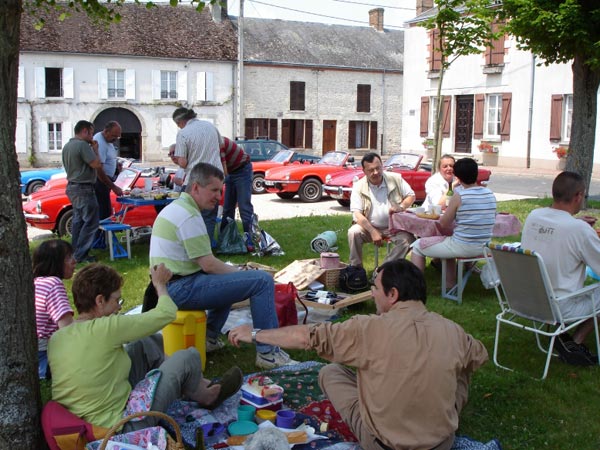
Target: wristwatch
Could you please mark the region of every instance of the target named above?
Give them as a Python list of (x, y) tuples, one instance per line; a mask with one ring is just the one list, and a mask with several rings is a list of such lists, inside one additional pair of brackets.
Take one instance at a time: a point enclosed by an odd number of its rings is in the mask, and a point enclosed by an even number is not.
[(259, 332), (263, 330), (261, 329), (256, 328), (252, 330), (251, 335), (252, 343), (255, 344), (257, 343), (256, 337)]

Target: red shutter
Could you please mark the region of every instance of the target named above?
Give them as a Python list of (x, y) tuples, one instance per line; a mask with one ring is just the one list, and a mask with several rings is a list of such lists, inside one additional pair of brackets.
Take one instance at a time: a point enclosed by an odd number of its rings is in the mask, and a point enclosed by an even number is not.
[(313, 144), (312, 145), (313, 139), (313, 124), (312, 120), (306, 120), (305, 123), (305, 136), (304, 141), (305, 143), (304, 148), (311, 149)]
[(441, 61), (442, 57), (441, 50), (440, 34), (439, 30), (436, 28), (429, 31), (430, 43), (430, 53), (429, 51), (430, 59), (430, 71), (437, 71), (441, 70)]
[(282, 139), (281, 141), (284, 145), (288, 147), (292, 147), (290, 140), (290, 120), (288, 119), (282, 119)]
[(451, 96), (443, 96), (443, 104), (442, 127), (442, 137), (450, 137), (450, 128), (451, 116), (450, 112), (451, 100)]
[(500, 134), (502, 142), (510, 139), (511, 115), (512, 93), (502, 93), (502, 108), (501, 127)]
[(277, 119), (269, 119), (269, 134), (268, 132), (269, 139), (277, 140), (278, 138), (278, 132)]
[[(504, 51), (505, 36), (504, 34), (497, 39), (492, 40), (490, 46), (486, 47), (486, 65), (500, 65), (504, 64)], [(494, 22), (492, 25), (492, 32), (497, 32), (502, 24)]]
[(420, 129), (420, 135), (423, 137), (428, 137), (429, 111), (429, 97), (421, 97), (421, 106)]
[(370, 133), (369, 144), (370, 144), (369, 148), (373, 150), (377, 150), (377, 122), (375, 121), (371, 121), (370, 124)]
[(348, 148), (351, 149), (356, 149), (356, 122), (354, 121), (350, 121), (349, 124), (348, 144)]
[(484, 112), (485, 104), (485, 94), (476, 94), (475, 97), (474, 125), (473, 134), (474, 139), (481, 139), (483, 136)]
[(562, 120), (563, 100), (563, 95), (552, 95), (551, 102), (551, 108), (550, 131), (550, 141), (561, 141)]

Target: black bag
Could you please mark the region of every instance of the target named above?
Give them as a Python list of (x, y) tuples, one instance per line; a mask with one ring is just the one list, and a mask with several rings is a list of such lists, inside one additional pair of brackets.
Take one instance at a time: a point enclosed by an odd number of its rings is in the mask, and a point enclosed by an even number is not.
[(240, 254), (247, 253), (247, 249), (246, 244), (237, 227), (236, 221), (228, 217), (223, 220), (226, 220), (226, 225), (221, 230), (218, 237), (218, 241), (216, 253), (221, 254)]
[(348, 266), (340, 271), (339, 280), (339, 288), (343, 291), (349, 293), (355, 293), (364, 291), (369, 288), (369, 283), (365, 269), (357, 266)]

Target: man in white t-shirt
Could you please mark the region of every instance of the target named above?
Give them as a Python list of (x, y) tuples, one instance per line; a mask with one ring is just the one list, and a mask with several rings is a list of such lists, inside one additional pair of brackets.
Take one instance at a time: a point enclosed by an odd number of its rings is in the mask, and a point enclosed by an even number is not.
[[(552, 188), (553, 204), (549, 207), (534, 209), (525, 220), (521, 242), (523, 248), (534, 250), (542, 256), (555, 293), (559, 296), (573, 292), (583, 287), (586, 277), (586, 266), (590, 266), (594, 272), (600, 273), (600, 239), (594, 229), (585, 221), (572, 217), (580, 211), (585, 197), (585, 183), (579, 174), (572, 172), (562, 172), (555, 178)], [(598, 363), (598, 357), (591, 354), (583, 342), (594, 327), (593, 321), (589, 320), (578, 327), (572, 337), (564, 332), (555, 342), (555, 349), (563, 361), (576, 365), (593, 365)], [(592, 307), (600, 308), (600, 296), (597, 290), (588, 296), (582, 296), (562, 303), (560, 307), (564, 318), (574, 317), (589, 313)]]
[(383, 164), (379, 155), (372, 152), (367, 154), (362, 158), (361, 163), (365, 176), (353, 185), (350, 203), (350, 209), (353, 215), (353, 224), (348, 231), (348, 237), (350, 253), (350, 265), (362, 267), (362, 247), (365, 242), (371, 242), (378, 246), (382, 246), (387, 238), (392, 240), (395, 246), (386, 257), (386, 261), (405, 257), (411, 244), (415, 239), (412, 234), (402, 231), (393, 236), (389, 236), (389, 215), (395, 212), (404, 211), (412, 205), (415, 199), (415, 193), (408, 183), (398, 174), (390, 172), (384, 172)]

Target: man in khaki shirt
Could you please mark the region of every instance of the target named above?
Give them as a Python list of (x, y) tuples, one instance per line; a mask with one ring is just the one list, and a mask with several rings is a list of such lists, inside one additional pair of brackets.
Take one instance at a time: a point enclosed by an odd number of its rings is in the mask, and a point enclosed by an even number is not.
[[(365, 450), (451, 449), (454, 439), (454, 433), (458, 426), (460, 412), (467, 401), (471, 374), (488, 360), (487, 350), (480, 341), (465, 333), (459, 325), (425, 309), (426, 289), (423, 274), (410, 262), (402, 259), (387, 262), (379, 267), (372, 291), (378, 315), (357, 315), (342, 323), (322, 323), (314, 325), (300, 325), (268, 330), (252, 329), (250, 325), (244, 325), (229, 331), (229, 341), (236, 346), (243, 342), (257, 342), (289, 348), (313, 349), (322, 357), (335, 363), (325, 366), (319, 374), (319, 386), (352, 430)], [(342, 365), (357, 368), (355, 372)]]

